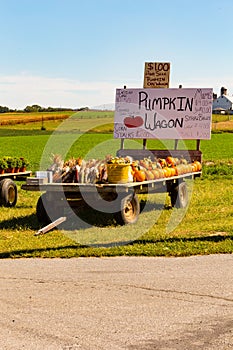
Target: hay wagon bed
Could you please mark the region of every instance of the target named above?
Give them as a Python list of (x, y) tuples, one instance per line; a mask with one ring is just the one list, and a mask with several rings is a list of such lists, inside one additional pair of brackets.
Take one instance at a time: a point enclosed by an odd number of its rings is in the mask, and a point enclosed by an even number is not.
[[(86, 204), (100, 212), (113, 213), (116, 220), (119, 224), (131, 224), (136, 222), (140, 213), (140, 204), (138, 195), (143, 194), (150, 194), (167, 192), (170, 197), (172, 207), (183, 208), (187, 206), (188, 202), (188, 193), (186, 179), (193, 179), (201, 175), (201, 171), (169, 177), (139, 182), (117, 183), (103, 183), (99, 184), (81, 183), (48, 183), (39, 185), (37, 184), (23, 184), (21, 189), (29, 191), (38, 191), (43, 192), (38, 201), (36, 211), (39, 222), (48, 223), (64, 215), (64, 211), (68, 207), (78, 212), (81, 207)], [(148, 149), (136, 150), (120, 149), (117, 153), (118, 156), (131, 156), (136, 159), (141, 159), (148, 156), (164, 158), (168, 156), (177, 157), (181, 156), (187, 159), (196, 160), (201, 162), (202, 154), (200, 150), (146, 150)]]

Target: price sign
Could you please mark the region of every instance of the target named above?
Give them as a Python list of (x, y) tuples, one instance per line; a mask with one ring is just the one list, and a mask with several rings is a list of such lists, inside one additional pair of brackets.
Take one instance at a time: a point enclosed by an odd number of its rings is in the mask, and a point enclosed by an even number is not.
[(170, 67), (170, 63), (164, 62), (166, 63), (158, 62), (153, 63), (151, 62), (146, 62), (145, 64), (144, 77), (144, 88), (169, 88)]

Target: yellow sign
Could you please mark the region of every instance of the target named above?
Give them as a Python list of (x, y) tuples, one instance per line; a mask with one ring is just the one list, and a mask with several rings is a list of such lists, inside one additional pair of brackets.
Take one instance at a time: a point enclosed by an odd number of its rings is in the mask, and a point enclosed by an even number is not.
[(145, 62), (144, 79), (144, 88), (169, 88), (170, 67), (170, 63), (165, 62)]

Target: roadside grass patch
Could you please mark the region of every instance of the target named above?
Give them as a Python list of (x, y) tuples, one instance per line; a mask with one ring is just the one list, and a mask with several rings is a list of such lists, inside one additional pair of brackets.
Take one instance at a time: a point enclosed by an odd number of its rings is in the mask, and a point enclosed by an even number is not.
[(233, 179), (233, 160), (219, 160), (217, 161), (209, 161), (203, 162), (203, 177), (207, 178), (206, 177), (214, 179), (217, 178), (221, 180), (222, 176), (223, 177), (230, 179)]
[[(4, 258), (29, 257), (46, 257), (50, 258), (59, 257), (64, 258), (92, 256), (98, 257), (105, 256), (133, 255), (156, 256), (184, 256), (200, 254), (233, 253), (233, 212), (232, 181), (223, 178), (221, 183), (217, 180), (199, 179), (195, 182), (192, 199), (184, 218), (173, 231), (166, 233), (166, 228), (172, 213), (176, 216), (180, 209), (158, 208), (149, 212), (149, 216), (157, 217), (155, 224), (151, 227), (142, 236), (138, 236), (134, 241), (121, 245), (117, 242), (104, 246), (89, 246), (73, 240), (71, 235), (64, 234), (62, 230), (56, 229), (44, 235), (36, 237), (34, 235), (40, 227), (37, 221), (35, 213), (35, 206), (39, 194), (31, 192), (27, 202), (21, 203), (25, 191), (20, 190), (19, 206), (11, 209), (3, 208), (0, 229), (0, 257)], [(98, 229), (100, 234), (106, 235), (112, 231), (119, 232), (119, 228), (114, 225), (103, 228), (92, 227), (87, 234), (95, 234)], [(122, 237), (127, 236), (128, 226), (120, 227)], [(78, 232), (81, 238), (82, 229)]]

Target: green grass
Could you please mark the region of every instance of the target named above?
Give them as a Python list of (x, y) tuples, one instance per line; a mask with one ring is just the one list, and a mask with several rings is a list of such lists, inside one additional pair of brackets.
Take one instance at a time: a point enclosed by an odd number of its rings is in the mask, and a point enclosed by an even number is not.
[[(77, 157), (79, 156), (88, 158), (93, 157), (99, 158), (104, 157), (107, 153), (114, 154), (120, 147), (120, 140), (114, 140), (111, 134), (105, 134), (101, 133), (95, 134), (87, 134), (73, 133), (67, 134), (63, 133), (57, 134), (50, 139), (51, 133), (39, 131), (36, 134), (33, 129), (30, 135), (25, 136), (20, 133), (16, 134), (12, 130), (13, 136), (8, 136), (0, 137), (0, 157), (7, 156), (26, 157), (30, 162), (31, 170), (34, 171), (38, 170), (41, 158), (46, 145), (49, 139), (52, 141), (49, 148), (47, 144), (47, 160), (50, 161), (50, 155), (53, 153), (58, 153), (62, 154), (67, 158), (74, 156)], [(201, 141), (201, 149), (203, 153), (203, 157), (204, 161), (228, 160), (233, 159), (233, 135), (228, 133), (224, 133), (222, 134), (213, 134), (211, 140), (205, 140)], [(148, 148), (160, 149), (165, 148), (171, 149), (175, 146), (173, 141), (167, 141), (163, 144), (162, 142), (152, 140), (148, 142)], [(130, 147), (142, 147), (141, 142), (137, 143), (137, 146), (135, 141), (128, 141), (125, 148)], [(186, 143), (185, 147), (195, 149), (195, 142), (191, 141)], [(184, 148), (181, 143), (181, 148)]]
[[(186, 213), (179, 209), (170, 209), (167, 205), (162, 209), (157, 197), (150, 198), (151, 210), (141, 214), (137, 225), (119, 227), (115, 225), (104, 227), (93, 227), (72, 232), (55, 230), (43, 236), (33, 236), (39, 227), (35, 214), (35, 205), (38, 197), (38, 193), (19, 192), (19, 205), (13, 209), (2, 208), (0, 232), (0, 258), (15, 257), (65, 257), (98, 256), (134, 255), (155, 256), (186, 256), (196, 254), (233, 253), (233, 215), (232, 180), (223, 179), (219, 180), (197, 179), (195, 183), (191, 202)], [(109, 236), (109, 242), (105, 241), (106, 247), (94, 247), (85, 245), (85, 240), (92, 236), (94, 245), (94, 237), (100, 239)], [(150, 222), (155, 217), (155, 223), (140, 235), (149, 217)], [(129, 231), (133, 232), (134, 242), (126, 244), (123, 239), (129, 236)], [(177, 220), (174, 230), (169, 231), (169, 222), (173, 223)], [(119, 245), (119, 237), (122, 238), (123, 245)], [(76, 239), (83, 238), (83, 243)], [(113, 243), (108, 247), (108, 243)]]
[[(19, 196), (17, 207), (9, 209), (1, 207), (0, 232), (0, 258), (31, 257), (68, 257), (91, 256), (141, 255), (150, 256), (185, 256), (197, 254), (233, 253), (233, 183), (233, 135), (230, 133), (212, 134), (211, 140), (201, 141), (201, 149), (203, 153), (203, 177), (194, 181), (190, 203), (187, 210), (170, 208), (168, 198), (158, 195), (149, 196), (148, 206), (150, 210), (141, 213), (137, 224), (128, 226), (117, 226), (114, 222), (104, 226), (93, 226), (88, 228), (72, 226), (72, 230), (68, 230), (66, 226), (59, 230), (54, 230), (43, 236), (34, 237), (35, 232), (41, 227), (36, 219), (36, 204), (40, 193), (23, 191), (18, 182)], [(18, 157), (22, 156), (29, 159), (32, 171), (38, 170), (43, 152), (48, 163), (52, 152), (61, 153), (67, 158), (74, 156), (90, 157), (103, 157), (108, 153), (115, 154), (116, 150), (120, 148), (120, 140), (113, 140), (111, 133), (105, 133), (111, 126), (109, 120), (110, 116), (96, 118), (84, 115), (82, 120), (71, 120), (70, 124), (65, 123), (61, 128), (61, 122), (51, 121), (46, 122), (46, 130), (40, 130), (40, 123), (21, 125), (0, 128), (0, 157), (5, 155)], [(155, 140), (148, 140), (148, 148), (174, 148), (174, 141), (167, 141), (163, 143)], [(184, 144), (179, 141), (179, 148), (195, 148), (195, 141), (188, 141)], [(126, 147), (142, 147), (141, 142), (126, 141)], [(98, 133), (83, 133), (81, 131), (98, 128)], [(51, 137), (52, 132), (57, 126), (60, 130), (55, 136)], [(87, 245), (88, 242), (96, 246)], [(128, 238), (131, 242), (127, 243)]]

